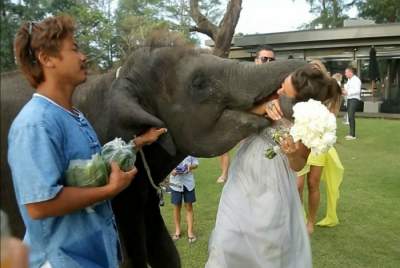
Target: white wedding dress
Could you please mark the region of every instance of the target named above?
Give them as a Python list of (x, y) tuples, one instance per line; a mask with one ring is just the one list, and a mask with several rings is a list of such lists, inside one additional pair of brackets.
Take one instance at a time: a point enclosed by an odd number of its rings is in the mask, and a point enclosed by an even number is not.
[(231, 164), (227, 181), (222, 193), (216, 219), (216, 225), (211, 236), (209, 244), (209, 257), (205, 268), (259, 268), (264, 267), (273, 268), (312, 267), (311, 252), (308, 235), (306, 230), (304, 217), (296, 184), (296, 174), (290, 169), (287, 158), (279, 152), (273, 159), (267, 159), (264, 155), (266, 148), (273, 144), (272, 140), (264, 133), (249, 137), (240, 146), (236, 155)]

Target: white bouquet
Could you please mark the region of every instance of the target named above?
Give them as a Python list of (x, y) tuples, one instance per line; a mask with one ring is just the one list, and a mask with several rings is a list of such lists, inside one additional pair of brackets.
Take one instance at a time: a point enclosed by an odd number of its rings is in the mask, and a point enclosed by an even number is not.
[[(294, 142), (300, 141), (316, 155), (327, 152), (332, 147), (336, 141), (336, 116), (328, 110), (327, 107), (320, 102), (311, 99), (306, 102), (300, 102), (294, 105), (293, 110), (294, 124), (290, 128), (286, 122), (285, 127), (278, 126), (278, 128), (269, 132), (271, 133), (274, 141), (278, 144), (287, 135), (292, 135)], [(279, 149), (279, 146), (275, 146), (266, 150), (266, 157), (270, 159), (274, 157)]]

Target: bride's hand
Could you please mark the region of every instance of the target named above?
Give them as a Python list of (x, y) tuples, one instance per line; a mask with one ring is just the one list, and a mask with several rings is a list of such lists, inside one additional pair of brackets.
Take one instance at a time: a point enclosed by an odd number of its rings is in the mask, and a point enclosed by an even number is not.
[(268, 101), (266, 104), (265, 113), (266, 111), (266, 117), (271, 119), (275, 121), (280, 120), (283, 116), (283, 114), (280, 106), (279, 99), (273, 99), (275, 100)]
[(289, 136), (284, 137), (280, 142), (281, 151), (287, 155), (288, 156), (295, 156), (296, 154), (296, 153), (300, 152), (300, 142), (294, 142), (292, 136), (288, 135)]
[(303, 168), (306, 163), (310, 150), (305, 147), (300, 141), (296, 142), (294, 142), (292, 137), (289, 135), (286, 137), (280, 142), (280, 146), (281, 150), (287, 157), (288, 158), (290, 167), (295, 171), (299, 171)]

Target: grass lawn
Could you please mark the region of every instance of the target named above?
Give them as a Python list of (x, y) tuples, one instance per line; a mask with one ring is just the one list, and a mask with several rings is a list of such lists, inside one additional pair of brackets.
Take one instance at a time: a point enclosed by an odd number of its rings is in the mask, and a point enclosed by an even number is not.
[[(339, 225), (332, 228), (324, 228), (316, 227), (311, 239), (314, 267), (348, 267), (352, 268), (363, 267), (400, 267), (400, 121), (377, 119), (357, 119), (357, 131), (358, 139), (354, 141), (347, 141), (343, 138), (347, 133), (348, 128), (338, 121), (338, 141), (336, 147), (345, 168), (345, 173), (338, 207)], [(220, 172), (218, 158), (213, 159), (201, 159), (199, 168), (195, 171), (197, 201), (194, 208), (195, 216), (195, 228), (198, 239), (196, 243), (189, 245), (186, 235), (176, 243), (184, 268), (191, 268), (204, 267), (207, 257), (208, 239), (213, 228), (220, 195), (223, 186), (215, 182)], [(173, 209), (170, 204), (169, 195), (166, 195), (166, 206), (161, 209), (171, 234), (174, 230), (172, 216)], [(325, 190), (322, 182), (321, 191), (321, 201), (318, 219), (322, 218), (325, 212)], [(182, 234), (186, 229), (184, 209), (182, 211)]]

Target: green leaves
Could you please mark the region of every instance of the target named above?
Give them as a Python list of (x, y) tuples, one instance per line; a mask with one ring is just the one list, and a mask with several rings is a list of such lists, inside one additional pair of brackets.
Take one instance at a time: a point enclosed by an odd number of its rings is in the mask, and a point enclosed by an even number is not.
[(396, 0), (357, 0), (357, 6), (359, 10), (359, 15), (364, 18), (373, 20), (377, 23), (387, 23), (400, 22), (400, 1)]
[[(22, 23), (29, 20), (40, 21), (49, 16), (63, 14), (67, 14), (73, 17), (77, 23), (76, 37), (82, 51), (87, 55), (89, 68), (97, 72), (103, 72), (119, 64), (135, 49), (143, 44), (149, 33), (156, 29), (164, 28), (181, 32), (188, 40), (197, 41), (189, 31), (189, 27), (194, 24), (189, 14), (189, 0), (183, 0), (104, 0), (31, 0), (19, 1), (3, 0), (1, 4), (1, 44), (0, 48), (1, 72), (16, 69), (16, 65), (14, 61), (13, 43), (16, 32)], [(212, 19), (222, 15), (218, 12), (220, 0), (206, 0), (202, 2), (202, 7)]]
[(306, 0), (310, 5), (310, 12), (319, 16), (309, 23), (302, 26), (302, 28), (333, 28), (342, 27), (344, 19), (349, 18), (344, 12), (355, 6), (357, 7), (360, 17), (366, 19), (371, 19), (378, 23), (389, 23), (400, 22), (400, 1), (396, 0)]
[(310, 22), (310, 23), (303, 25), (303, 28), (311, 29), (320, 28), (334, 28), (343, 27), (343, 21), (349, 17), (344, 13), (354, 5), (354, 1), (346, 0), (310, 0), (306, 1), (310, 4), (310, 12), (319, 16)]
[(94, 154), (90, 160), (72, 160), (70, 163), (65, 175), (66, 179), (66, 186), (85, 187), (96, 187), (106, 185), (108, 181), (108, 173), (105, 161), (102, 158), (99, 154)]

